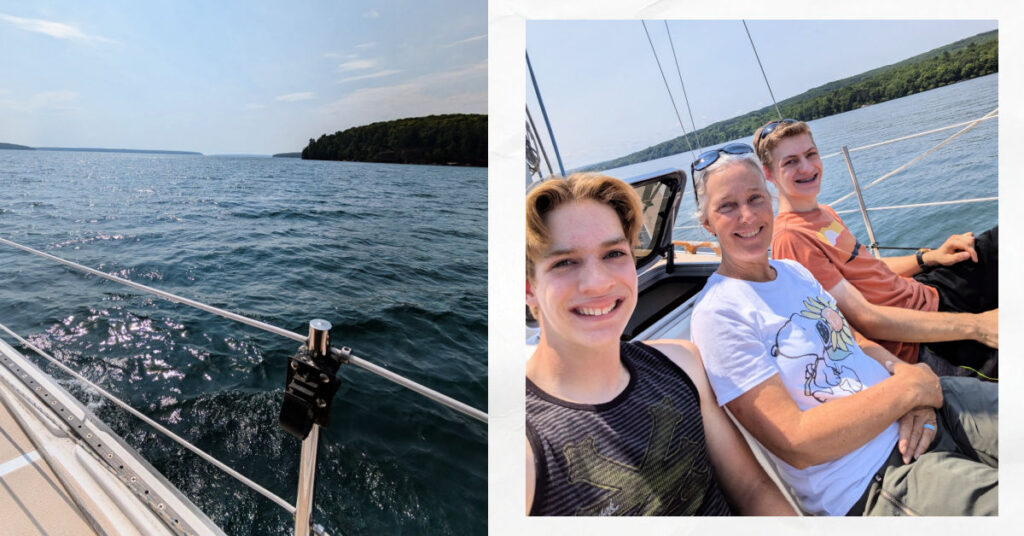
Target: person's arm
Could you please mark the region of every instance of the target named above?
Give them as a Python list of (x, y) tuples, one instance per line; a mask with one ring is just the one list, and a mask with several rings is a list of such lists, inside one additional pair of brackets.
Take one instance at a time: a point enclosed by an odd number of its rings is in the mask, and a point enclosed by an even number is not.
[(709, 456), (718, 481), (734, 510), (744, 515), (795, 515), (793, 508), (757, 461), (746, 442), (722, 408), (717, 405), (696, 347), (685, 341), (666, 341), (651, 342), (681, 368), (692, 380), (700, 396), (700, 408)]
[(774, 375), (726, 404), (738, 421), (767, 448), (787, 463), (799, 469), (831, 461), (849, 453), (867, 443), (915, 407), (941, 407), (942, 393), (938, 378), (925, 364), (909, 365), (899, 361), (892, 376), (862, 391), (801, 411), (789, 394), (778, 374)]
[(536, 477), (534, 455), (528, 438), (526, 441), (526, 463), (525, 467), (526, 481), (526, 515), (530, 515), (534, 497), (536, 482)]
[(902, 308), (876, 305), (868, 302), (854, 285), (843, 279), (827, 291), (836, 299), (838, 306), (851, 325), (869, 338), (905, 342), (937, 342), (966, 339), (975, 340), (994, 348), (998, 348), (998, 309), (976, 314), (966, 313), (928, 312)]
[[(922, 260), (926, 266), (947, 266), (970, 259), (974, 262), (978, 262), (977, 254), (974, 247), (974, 240), (973, 231), (961, 234), (951, 235), (939, 248), (923, 253)], [(880, 259), (894, 272), (902, 276), (909, 277), (921, 272), (921, 268), (917, 262), (916, 255), (912, 255), (893, 257), (884, 257)]]
[[(913, 409), (899, 419), (899, 431), (898, 448), (905, 464), (917, 459), (929, 447), (937, 432), (935, 426), (937, 419), (935, 409), (925, 407)], [(865, 338), (860, 334), (855, 332), (858, 344), (865, 353), (883, 365), (891, 374), (898, 367), (912, 366), (904, 363), (893, 354), (880, 345)], [(931, 428), (924, 428), (925, 423), (931, 424)]]

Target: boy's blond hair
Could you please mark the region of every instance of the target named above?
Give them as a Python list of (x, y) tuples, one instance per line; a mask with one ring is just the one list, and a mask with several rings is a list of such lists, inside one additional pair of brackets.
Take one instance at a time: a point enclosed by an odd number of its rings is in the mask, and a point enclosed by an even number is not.
[(771, 168), (772, 162), (771, 153), (778, 144), (784, 139), (798, 135), (805, 134), (814, 142), (810, 128), (805, 122), (799, 121), (792, 123), (782, 123), (777, 125), (774, 130), (767, 135), (764, 139), (760, 139), (762, 131), (771, 124), (776, 123), (776, 120), (763, 125), (755, 131), (753, 139), (755, 151), (762, 164), (766, 167)]
[(537, 184), (526, 194), (526, 277), (532, 280), (535, 274), (536, 264), (550, 247), (551, 239), (546, 220), (548, 214), (563, 204), (588, 200), (593, 200), (609, 206), (616, 212), (624, 232), (632, 247), (636, 246), (642, 221), (643, 208), (639, 196), (632, 187), (621, 180), (598, 173), (575, 173), (566, 178), (554, 177)]

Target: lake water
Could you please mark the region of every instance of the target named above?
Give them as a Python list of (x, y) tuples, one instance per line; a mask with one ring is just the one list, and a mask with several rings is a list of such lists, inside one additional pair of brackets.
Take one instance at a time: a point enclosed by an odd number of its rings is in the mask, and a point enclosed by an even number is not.
[[(850, 149), (980, 118), (998, 107), (998, 73), (808, 122), (822, 156), (838, 152), (844, 144)], [(866, 206), (876, 207), (990, 197), (998, 196), (998, 118), (986, 121), (897, 174), (863, 191)], [(952, 233), (974, 231), (977, 235), (998, 223), (998, 201), (983, 202), (894, 210), (868, 211), (877, 242), (882, 246), (937, 247)], [(924, 153), (961, 129), (957, 128), (850, 154), (853, 166), (862, 187)], [(843, 155), (824, 159), (823, 183), (819, 201), (829, 203), (854, 190)], [(674, 239), (702, 241), (714, 238), (696, 223), (692, 185), (688, 183), (678, 212)], [(610, 175), (624, 178), (666, 168), (685, 170), (689, 178), (691, 153), (687, 152), (655, 160), (605, 171)], [(865, 244), (869, 242), (856, 197), (852, 196), (834, 206), (850, 228)], [(752, 144), (751, 136), (736, 141)], [(901, 253), (883, 250), (883, 255), (896, 255)]]
[[(333, 344), (485, 411), (487, 382), (487, 254), (486, 169), (306, 161), (286, 159), (27, 151), (0, 151), (0, 236), (79, 263), (301, 333), (313, 317), (331, 321)], [(299, 443), (277, 426), (287, 358), (299, 346), (292, 341), (66, 268), (0, 244), (0, 321), (151, 417), (290, 502), (295, 501)], [(333, 534), (483, 534), (486, 530), (486, 427), (358, 368), (343, 368), (330, 426), (321, 433), (314, 520)], [(290, 534), (294, 523), (286, 512), (106, 402), (85, 394), (94, 410), (229, 534)], [(76, 394), (85, 392), (75, 381), (63, 380)]]

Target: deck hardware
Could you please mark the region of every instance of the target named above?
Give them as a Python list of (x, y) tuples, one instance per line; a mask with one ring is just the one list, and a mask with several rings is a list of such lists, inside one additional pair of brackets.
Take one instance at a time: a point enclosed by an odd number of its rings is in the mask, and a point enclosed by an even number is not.
[(295, 536), (306, 536), (310, 534), (319, 428), (328, 426), (331, 403), (340, 383), (336, 373), (343, 360), (332, 353), (330, 346), (330, 323), (322, 319), (314, 319), (309, 322), (309, 335), (306, 345), (294, 356), (290, 358), (290, 365), (287, 370), (286, 391), (280, 414), (279, 422), (288, 433), (302, 440), (299, 467), (299, 475), (295, 517)]
[(336, 374), (342, 362), (330, 352), (329, 322), (320, 318), (310, 321), (310, 333), (308, 343), (289, 359), (286, 380), (286, 391), (279, 418), (280, 425), (289, 433), (299, 439), (305, 439), (314, 424), (325, 427), (329, 425), (329, 418), (331, 403), (340, 384)]

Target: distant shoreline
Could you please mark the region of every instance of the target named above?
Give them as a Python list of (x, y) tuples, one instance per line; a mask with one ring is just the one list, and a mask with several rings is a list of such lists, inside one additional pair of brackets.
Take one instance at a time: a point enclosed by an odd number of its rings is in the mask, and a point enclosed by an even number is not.
[(103, 148), (77, 148), (55, 147), (38, 147), (34, 150), (47, 151), (60, 151), (83, 152), (125, 153), (154, 154), (183, 155), (194, 155), (203, 156), (203, 153), (190, 151), (154, 150), (141, 149)]
[(118, 153), (155, 154), (178, 155), (194, 155), (203, 156), (203, 153), (190, 151), (154, 150), (143, 149), (103, 148), (79, 148), (57, 147), (33, 147), (8, 143), (0, 143), (0, 150), (27, 150), (50, 151), (89, 152)]

